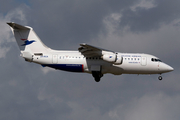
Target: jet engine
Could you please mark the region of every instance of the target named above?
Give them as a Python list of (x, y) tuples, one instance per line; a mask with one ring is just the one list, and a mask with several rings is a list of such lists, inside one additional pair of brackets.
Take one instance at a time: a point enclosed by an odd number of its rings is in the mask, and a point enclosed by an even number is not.
[(102, 57), (103, 60), (109, 62), (114, 63), (116, 61), (117, 55), (115, 54), (104, 54)]
[(108, 62), (113, 63), (117, 65), (122, 64), (122, 60), (123, 60), (121, 56), (117, 56), (117, 54), (104, 54), (102, 57), (103, 60)]

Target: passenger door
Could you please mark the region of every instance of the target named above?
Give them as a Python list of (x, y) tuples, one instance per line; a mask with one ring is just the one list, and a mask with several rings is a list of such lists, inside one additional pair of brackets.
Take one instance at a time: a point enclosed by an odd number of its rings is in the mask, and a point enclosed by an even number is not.
[(147, 64), (147, 58), (145, 57), (141, 57), (141, 64), (142, 66), (146, 66)]
[(52, 58), (53, 56), (52, 61), (52, 63), (55, 64), (59, 63), (58, 62), (58, 55), (53, 55)]

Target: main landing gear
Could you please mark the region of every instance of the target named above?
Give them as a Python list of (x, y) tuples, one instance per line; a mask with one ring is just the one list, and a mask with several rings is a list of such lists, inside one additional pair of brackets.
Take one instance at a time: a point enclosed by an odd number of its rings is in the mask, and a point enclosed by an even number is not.
[(99, 82), (101, 77), (104, 75), (99, 71), (92, 71), (92, 75), (97, 83), (98, 82)]

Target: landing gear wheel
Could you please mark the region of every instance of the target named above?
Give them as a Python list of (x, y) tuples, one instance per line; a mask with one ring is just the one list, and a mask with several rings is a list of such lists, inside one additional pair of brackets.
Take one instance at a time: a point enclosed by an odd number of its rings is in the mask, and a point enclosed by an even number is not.
[(96, 77), (95, 80), (96, 82), (100, 82), (100, 78), (98, 77)]
[(92, 75), (97, 83), (98, 82), (99, 82), (101, 77), (104, 75), (99, 71), (92, 71)]
[(158, 79), (161, 80), (162, 80), (162, 76), (159, 76)]

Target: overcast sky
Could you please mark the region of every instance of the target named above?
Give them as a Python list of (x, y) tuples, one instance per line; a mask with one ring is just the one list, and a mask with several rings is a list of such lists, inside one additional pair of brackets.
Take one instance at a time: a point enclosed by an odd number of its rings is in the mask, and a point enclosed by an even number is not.
[[(0, 61), (1, 65), (0, 70), (0, 119), (5, 120), (97, 120), (180, 120), (180, 66), (179, 62), (180, 56), (180, 0), (87, 0), (60, 0), (56, 1), (44, 0), (8, 0), (4, 1), (0, 0)], [(120, 52), (145, 53), (151, 54), (156, 56), (166, 63), (173, 67), (175, 71), (162, 75), (164, 80), (160, 81), (157, 79), (159, 75), (127, 75), (115, 76), (110, 74), (104, 75), (100, 82), (96, 83), (90, 74), (72, 73), (44, 68), (37, 64), (25, 62), (20, 56), (20, 52), (10, 29), (6, 22), (10, 21), (33, 27), (37, 34), (46, 45), (54, 49), (73, 50), (77, 50), (80, 43), (86, 43), (97, 46), (102, 48)]]

